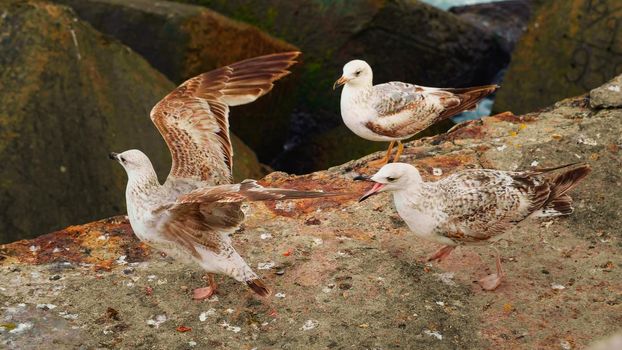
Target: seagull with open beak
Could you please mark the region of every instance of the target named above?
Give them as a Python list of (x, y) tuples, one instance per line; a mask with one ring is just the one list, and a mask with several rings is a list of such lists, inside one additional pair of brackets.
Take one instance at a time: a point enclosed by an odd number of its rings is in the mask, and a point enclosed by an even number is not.
[[(573, 212), (572, 199), (567, 193), (589, 174), (591, 167), (587, 164), (570, 164), (548, 169), (541, 169), (521, 172), (486, 169), (473, 169), (456, 172), (436, 182), (424, 182), (418, 170), (413, 165), (402, 163), (392, 163), (384, 166), (370, 178), (358, 175), (354, 180), (365, 180), (374, 182), (374, 186), (360, 197), (359, 202), (381, 192), (392, 192), (396, 211), (414, 234), (421, 238), (444, 245), (427, 260), (441, 260), (448, 256), (455, 247), (459, 245), (490, 243), (523, 220), (532, 217), (551, 217), (568, 215)], [(493, 290), (499, 286), (504, 275), (498, 252), (496, 258), (497, 272), (482, 278), (479, 282), (484, 290)]]

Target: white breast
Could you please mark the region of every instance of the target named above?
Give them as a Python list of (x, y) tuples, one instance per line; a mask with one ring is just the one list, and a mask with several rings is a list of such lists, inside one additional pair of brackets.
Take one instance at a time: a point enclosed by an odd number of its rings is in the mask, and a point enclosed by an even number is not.
[(399, 191), (401, 192), (394, 192), (394, 201), (396, 209), (401, 218), (405, 221), (410, 230), (418, 237), (441, 244), (445, 244), (454, 245), (453, 241), (443, 236), (441, 236), (435, 233), (435, 229), (439, 226), (443, 215), (439, 212), (433, 212), (425, 208), (421, 208), (413, 204), (413, 200), (417, 201), (407, 193)]
[(365, 124), (369, 121), (377, 118), (377, 113), (371, 106), (361, 99), (363, 93), (365, 93), (364, 89), (358, 89), (350, 87), (347, 84), (343, 89), (340, 102), (342, 120), (349, 129), (359, 137), (372, 141), (392, 141), (394, 138), (383, 136), (376, 134), (366, 127)]

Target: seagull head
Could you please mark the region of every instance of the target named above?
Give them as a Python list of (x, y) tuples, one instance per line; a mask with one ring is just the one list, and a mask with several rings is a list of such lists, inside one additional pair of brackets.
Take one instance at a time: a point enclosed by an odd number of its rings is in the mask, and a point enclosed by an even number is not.
[(132, 149), (121, 153), (110, 152), (109, 157), (110, 159), (115, 160), (123, 166), (130, 178), (140, 177), (139, 178), (155, 176), (155, 172), (151, 162), (145, 154), (139, 150)]
[(392, 192), (406, 189), (411, 186), (422, 182), (421, 176), (416, 168), (410, 164), (402, 163), (390, 163), (385, 165), (375, 174), (367, 180), (374, 182), (374, 186), (359, 198), (359, 203), (373, 195), (383, 192)]
[(334, 83), (333, 88), (334, 90), (337, 86), (344, 85), (355, 87), (368, 87), (372, 85), (373, 75), (372, 69), (365, 61), (361, 60), (352, 60), (346, 64), (343, 68), (343, 72), (341, 77)]

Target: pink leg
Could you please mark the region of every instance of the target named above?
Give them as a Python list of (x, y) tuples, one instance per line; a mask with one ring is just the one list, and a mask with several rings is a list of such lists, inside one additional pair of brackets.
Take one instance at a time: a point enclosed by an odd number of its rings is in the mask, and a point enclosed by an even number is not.
[(214, 275), (212, 274), (207, 274), (208, 278), (208, 287), (198, 288), (193, 290), (193, 299), (196, 300), (201, 300), (209, 298), (214, 294), (216, 293), (217, 285), (214, 279)]
[(437, 251), (434, 254), (427, 258), (427, 261), (439, 260), (437, 261), (440, 262), (448, 256), (455, 248), (455, 246), (453, 246), (445, 245)]
[(497, 251), (496, 264), (497, 272), (493, 274), (487, 276), (479, 280), (479, 284), (484, 290), (491, 291), (496, 289), (500, 285), (502, 280), (504, 276), (504, 273), (501, 266), (501, 260), (499, 255)]

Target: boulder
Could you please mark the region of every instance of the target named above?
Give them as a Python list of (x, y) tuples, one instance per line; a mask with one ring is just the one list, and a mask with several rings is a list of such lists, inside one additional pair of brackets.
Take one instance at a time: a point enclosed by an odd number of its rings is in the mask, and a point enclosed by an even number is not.
[[(98, 30), (114, 37), (140, 54), (156, 68), (174, 82), (179, 84), (187, 79), (207, 71), (244, 59), (271, 53), (299, 50), (292, 45), (272, 37), (255, 27), (230, 19), (204, 7), (165, 1), (139, 0), (54, 0), (73, 7), (82, 20), (86, 20)], [(268, 95), (251, 104), (235, 108), (231, 114), (231, 129), (255, 151), (263, 162), (269, 163), (275, 155), (280, 152), (287, 136), (286, 132), (295, 101), (295, 87), (298, 75), (293, 74), (277, 82), (273, 91)], [(265, 137), (268, 133), (272, 137)]]
[(566, 1), (539, 1), (527, 30), (517, 45), (502, 87), (498, 92), (494, 107), (496, 111), (512, 110), (518, 114), (544, 107), (564, 97), (584, 93), (608, 81), (615, 76), (621, 73), (622, 61), (622, 12), (616, 11), (620, 3), (616, 0), (593, 1), (589, 0), (570, 0)]
[(494, 269), (494, 250), (488, 247), (460, 247), (441, 264), (426, 264), (423, 259), (439, 246), (416, 238), (396, 214), (388, 194), (381, 194), (359, 204), (355, 198), (371, 185), (351, 180), (355, 175), (374, 173), (367, 161), (381, 157), (382, 152), (323, 171), (302, 176), (273, 173), (261, 180), (264, 185), (353, 192), (350, 196), (302, 201), (251, 203), (245, 227), (231, 237), (244, 257), (276, 292), (271, 299), (261, 300), (251, 296), (241, 283), (221, 276), (218, 296), (202, 303), (191, 301), (191, 290), (204, 285), (201, 269), (166, 259), (137, 241), (123, 216), (68, 228), (32, 239), (0, 246), (0, 300), (4, 308), (0, 320), (1, 344), (9, 348), (28, 348), (29, 344), (45, 341), (59, 349), (88, 348), (283, 348), (527, 349), (585, 348), (592, 342), (619, 331), (621, 310), (620, 285), (622, 278), (622, 226), (621, 108), (591, 109), (586, 95), (561, 101), (545, 111), (523, 115), (507, 113), (463, 123), (447, 134), (418, 140), (406, 145), (404, 161), (417, 165), (426, 181), (437, 180), (465, 168), (529, 169), (580, 161), (592, 164), (593, 172), (570, 193), (575, 203), (575, 212), (567, 218), (530, 219), (510, 231), (497, 245), (504, 262), (506, 279), (495, 292), (485, 292), (474, 282)]
[[(204, 5), (226, 15), (252, 24), (279, 38), (286, 40), (301, 48), (305, 55), (300, 82), (297, 87), (299, 99), (294, 117), (304, 116), (304, 122), (293, 120), (286, 152), (311, 154), (314, 140), (318, 135), (342, 125), (339, 110), (339, 91), (335, 92), (330, 89), (333, 83), (341, 74), (341, 69), (346, 62), (355, 58), (365, 59), (374, 68), (375, 83), (397, 80), (432, 86), (450, 86), (459, 87), (490, 83), (498, 72), (508, 63), (509, 58), (494, 33), (476, 27), (452, 14), (418, 1), (373, 1), (363, 0), (330, 2), (314, 0), (255, 0), (252, 5), (243, 0), (183, 0), (187, 2)], [(315, 166), (299, 168), (296, 164), (280, 163), (274, 164), (280, 169), (300, 173), (308, 169), (319, 170)], [(327, 153), (319, 156), (330, 160), (329, 165), (338, 165), (342, 158), (331, 158), (333, 153), (341, 153), (346, 150), (327, 149)], [(348, 144), (358, 143), (354, 134), (343, 134), (337, 131), (331, 132), (347, 138), (344, 142)], [(363, 149), (350, 149), (350, 160), (361, 154), (369, 147), (365, 144)], [(286, 154), (278, 159), (294, 159)], [(334, 145), (340, 140), (333, 140)]]
[(511, 53), (527, 26), (532, 12), (532, 0), (505, 0), (486, 3), (481, 3), (469, 5), (449, 7), (449, 11), (462, 19), (486, 31), (492, 32), (499, 36), (502, 40), (504, 50)]
[(622, 107), (622, 76), (618, 76), (607, 83), (601, 86), (590, 91), (589, 98), (590, 96), (590, 104), (592, 108), (617, 108)]
[[(148, 116), (152, 106), (175, 86), (139, 56), (116, 41), (97, 32), (88, 24), (77, 19), (75, 13), (66, 7), (35, 1), (15, 1), (0, 2), (0, 53), (0, 134), (0, 186), (0, 242), (29, 237), (74, 223), (86, 222), (98, 217), (124, 212), (124, 191), (126, 176), (120, 167), (107, 159), (108, 152), (139, 148), (150, 156), (163, 181), (170, 167), (170, 157), (167, 147)], [(258, 175), (259, 166), (252, 152), (236, 141), (236, 160), (250, 169), (242, 177)]]

